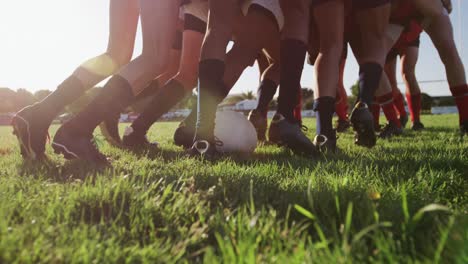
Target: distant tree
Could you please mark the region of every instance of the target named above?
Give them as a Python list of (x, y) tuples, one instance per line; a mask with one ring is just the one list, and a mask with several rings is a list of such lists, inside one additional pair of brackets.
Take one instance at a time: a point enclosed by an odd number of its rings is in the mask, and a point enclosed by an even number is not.
[(37, 100), (35, 96), (30, 92), (27, 90), (23, 88), (21, 88), (16, 91), (16, 97), (15, 106), (16, 110), (14, 111), (17, 111), (23, 108), (36, 102)]
[(354, 97), (358, 97), (359, 91), (359, 83), (357, 80), (356, 82), (351, 88), (351, 92)]
[(39, 90), (34, 93), (34, 97), (35, 97), (37, 101), (41, 101), (45, 98), (50, 94), (53, 92), (49, 90)]
[(8, 88), (0, 88), (0, 113), (4, 113), (13, 112), (17, 111), (17, 107), (15, 106), (16, 102), (16, 92)]
[(302, 108), (305, 109), (309, 110), (313, 109), (314, 101), (314, 92), (312, 89), (308, 88), (303, 88), (301, 89), (302, 95)]

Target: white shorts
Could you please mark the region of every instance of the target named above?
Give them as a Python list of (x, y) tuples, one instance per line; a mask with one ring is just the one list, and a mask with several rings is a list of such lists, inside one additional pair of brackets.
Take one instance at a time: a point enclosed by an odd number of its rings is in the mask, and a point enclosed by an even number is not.
[(279, 0), (247, 0), (243, 3), (242, 7), (242, 11), (244, 15), (247, 15), (247, 13), (251, 5), (256, 4), (263, 7), (271, 12), (275, 17), (280, 31), (281, 31), (284, 25), (284, 17), (280, 4)]
[(205, 22), (206, 23), (208, 19), (209, 4), (208, 1), (204, 0), (192, 0), (190, 4), (185, 5), (182, 7), (184, 12), (184, 14), (189, 14)]

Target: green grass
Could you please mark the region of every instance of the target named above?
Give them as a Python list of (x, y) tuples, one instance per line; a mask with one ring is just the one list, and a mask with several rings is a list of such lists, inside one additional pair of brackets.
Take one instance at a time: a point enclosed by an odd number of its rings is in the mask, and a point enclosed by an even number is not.
[[(48, 165), (34, 164), (22, 160), (10, 127), (0, 127), (0, 263), (176, 263), (193, 262), (216, 263), (358, 263), (367, 262), (390, 263), (468, 263), (468, 140), (461, 141), (457, 133), (457, 117), (452, 115), (422, 117), (427, 129), (419, 134), (408, 130), (403, 136), (387, 141), (379, 141), (377, 147), (367, 150), (354, 146), (352, 132), (340, 135), (339, 144), (342, 153), (313, 160), (295, 156), (283, 149), (272, 146), (262, 146), (250, 157), (230, 156), (217, 161), (207, 161), (185, 157), (182, 150), (172, 144), (172, 134), (178, 123), (156, 123), (148, 137), (161, 143), (162, 150), (136, 153), (111, 147), (100, 138), (100, 148), (113, 158), (113, 168), (100, 170), (82, 162), (67, 162), (47, 149), (51, 160)], [(314, 120), (308, 118), (309, 137), (314, 130)]]

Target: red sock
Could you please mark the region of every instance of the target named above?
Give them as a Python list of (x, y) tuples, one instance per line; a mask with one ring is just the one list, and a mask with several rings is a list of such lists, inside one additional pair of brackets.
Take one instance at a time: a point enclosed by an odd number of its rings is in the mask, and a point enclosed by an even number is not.
[(374, 119), (374, 125), (376, 128), (380, 126), (379, 120), (380, 118), (380, 105), (377, 103), (375, 103), (376, 101), (376, 99), (374, 99), (374, 102), (370, 107), (370, 109), (373, 115)]
[(337, 115), (340, 120), (348, 120), (348, 115), (347, 110), (348, 112), (348, 106), (346, 98), (340, 98), (340, 99), (336, 104), (336, 110), (335, 110)]
[(420, 121), (421, 101), (421, 93), (410, 95), (412, 94), (406, 94), (407, 101), (409, 109), (410, 112), (411, 120), (414, 124), (415, 121)]
[(407, 115), (404, 103), (404, 99), (402, 94), (399, 90), (394, 92), (393, 93), (394, 106), (400, 117), (405, 116)]
[(398, 118), (395, 110), (393, 104), (393, 96), (391, 92), (390, 93), (380, 96), (377, 97), (377, 101), (381, 106), (386, 117), (389, 122), (393, 122), (394, 123), (399, 127), (401, 127), (401, 124)]
[(296, 120), (300, 122), (302, 122), (302, 93), (300, 92), (297, 97), (297, 104), (295, 108), (294, 107), (293, 115)]
[(468, 121), (468, 84), (458, 86), (450, 88), (451, 91), (453, 96), (455, 97), (455, 101), (459, 112), (459, 118), (460, 124), (463, 122)]

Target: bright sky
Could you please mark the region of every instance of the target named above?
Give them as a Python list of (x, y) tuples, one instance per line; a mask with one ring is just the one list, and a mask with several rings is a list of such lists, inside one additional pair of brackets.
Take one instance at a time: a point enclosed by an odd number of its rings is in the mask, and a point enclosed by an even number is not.
[[(109, 0), (1, 0), (0, 5), (0, 87), (8, 87), (13, 89), (26, 88), (32, 91), (43, 89), (48, 89), (52, 90), (80, 64), (85, 60), (103, 52), (106, 48), (108, 35), (108, 12)], [(445, 74), (443, 66), (433, 46), (425, 34), (422, 39), (420, 58), (417, 69), (417, 75), (420, 81), (428, 81), (445, 79)], [(459, 14), (468, 14), (468, 1), (453, 0), (455, 10), (452, 15), (452, 23), (454, 24), (456, 40), (463, 60), (468, 70), (468, 34), (466, 30), (468, 26), (468, 15), (459, 20)], [(235, 93), (256, 90), (258, 77), (258, 70), (254, 67), (246, 70), (241, 78), (234, 88)], [(424, 91), (432, 95), (448, 95), (449, 91), (446, 83), (421, 84)], [(356, 80), (358, 69), (354, 58), (349, 58), (345, 78), (345, 85), (348, 89)], [(304, 71), (302, 83), (307, 87), (312, 87), (313, 69), (307, 65)], [(134, 55), (141, 52), (141, 34), (138, 33)], [(466, 32), (462, 32), (460, 28), (464, 28)]]

